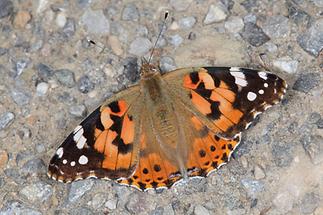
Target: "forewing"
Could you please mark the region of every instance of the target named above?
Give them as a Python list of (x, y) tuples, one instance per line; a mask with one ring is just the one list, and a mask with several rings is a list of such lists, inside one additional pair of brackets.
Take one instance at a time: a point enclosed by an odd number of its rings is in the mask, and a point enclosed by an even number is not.
[(137, 164), (138, 156), (139, 133), (137, 134), (135, 127), (139, 126), (135, 114), (140, 103), (139, 91), (139, 87), (136, 86), (116, 94), (93, 112), (82, 122), (74, 130), (57, 149), (55, 154), (51, 160), (48, 169), (48, 175), (53, 179), (64, 182), (70, 182), (78, 179), (82, 179), (91, 177), (112, 179), (116, 179), (124, 177), (129, 177), (133, 172)]
[(165, 75), (164, 78), (170, 86), (170, 89), (175, 89), (173, 93), (188, 107), (192, 106), (191, 111), (195, 112), (202, 122), (207, 125), (209, 129), (221, 136), (228, 139), (232, 138), (248, 127), (256, 116), (281, 100), (286, 91), (287, 85), (285, 81), (277, 76), (269, 72), (233, 67), (201, 67), (197, 68), (188, 68), (176, 70)]

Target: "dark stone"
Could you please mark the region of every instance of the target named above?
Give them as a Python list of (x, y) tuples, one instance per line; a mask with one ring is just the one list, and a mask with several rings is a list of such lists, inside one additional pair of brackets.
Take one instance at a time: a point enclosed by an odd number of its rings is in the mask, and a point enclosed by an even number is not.
[(40, 63), (36, 66), (38, 77), (42, 80), (40, 81), (44, 81), (46, 82), (52, 77), (54, 73), (53, 74), (53, 69), (48, 66), (48, 65), (41, 63)]
[(310, 92), (313, 88), (318, 86), (321, 81), (320, 74), (316, 73), (308, 73), (306, 74), (301, 74), (299, 78), (297, 79), (292, 88), (293, 89), (297, 91), (303, 92), (306, 93)]
[(244, 29), (242, 30), (241, 35), (243, 39), (253, 46), (257, 47), (262, 45), (271, 39), (263, 32), (263, 31), (260, 27), (253, 23), (247, 22), (249, 23), (245, 23)]
[(86, 94), (87, 93), (93, 90), (95, 87), (94, 83), (93, 83), (87, 75), (85, 75), (81, 77), (78, 81), (78, 87), (79, 91)]
[(135, 57), (128, 57), (123, 61), (124, 71), (125, 72), (123, 72), (130, 81), (130, 82), (134, 83), (138, 81), (140, 77), (140, 75), (138, 69), (138, 59)]
[(14, 8), (12, 1), (8, 0), (1, 0), (0, 3), (0, 19), (8, 16), (12, 15)]

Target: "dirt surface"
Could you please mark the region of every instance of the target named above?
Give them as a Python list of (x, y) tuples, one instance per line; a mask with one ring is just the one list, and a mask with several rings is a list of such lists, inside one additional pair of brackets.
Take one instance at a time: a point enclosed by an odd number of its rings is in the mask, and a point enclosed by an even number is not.
[[(229, 0), (109, 1), (93, 0), (63, 1), (58, 0), (20, 1), (1, 0), (0, 5), (0, 214), (170, 214), (269, 214), (323, 214), (323, 0), (300, 1), (296, 0)], [(166, 24), (167, 28), (158, 44), (153, 61), (159, 61), (163, 72), (186, 66), (237, 66), (260, 68), (259, 54), (263, 57), (269, 68), (288, 82), (289, 87), (283, 101), (257, 118), (255, 123), (242, 135), (242, 142), (229, 163), (207, 178), (193, 179), (167, 190), (143, 192), (108, 181), (98, 180), (84, 180), (69, 184), (62, 184), (48, 178), (46, 173), (49, 160), (59, 145), (81, 120), (112, 94), (137, 82), (139, 78), (140, 58), (148, 56), (160, 30), (165, 10), (171, 12)], [(97, 47), (87, 43), (88, 39), (95, 40)]]

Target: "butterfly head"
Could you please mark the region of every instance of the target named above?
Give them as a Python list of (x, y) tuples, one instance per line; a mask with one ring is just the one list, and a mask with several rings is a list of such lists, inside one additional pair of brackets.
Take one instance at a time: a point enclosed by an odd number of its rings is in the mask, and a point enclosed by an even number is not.
[(157, 74), (160, 74), (160, 70), (158, 66), (153, 64), (148, 64), (150, 63), (146, 62), (144, 63), (143, 63), (140, 70), (140, 74), (143, 79), (148, 78)]

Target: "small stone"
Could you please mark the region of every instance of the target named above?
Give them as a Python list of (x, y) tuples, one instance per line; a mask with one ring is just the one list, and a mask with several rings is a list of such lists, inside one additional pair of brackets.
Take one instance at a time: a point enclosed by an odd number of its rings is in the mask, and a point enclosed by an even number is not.
[(312, 112), (308, 118), (308, 123), (314, 124), (318, 122), (321, 118), (321, 115), (317, 112), (313, 112), (313, 114)]
[(178, 21), (179, 27), (183, 29), (188, 29), (193, 27), (196, 22), (196, 18), (192, 16), (191, 17), (187, 17), (183, 18)]
[(15, 117), (15, 115), (11, 112), (6, 112), (0, 115), (0, 131), (8, 127), (13, 121)]
[(245, 25), (242, 32), (241, 33), (242, 38), (253, 46), (257, 47), (262, 45), (271, 39), (263, 32), (263, 31), (260, 27), (253, 23), (245, 23)]
[(174, 59), (170, 57), (166, 56), (162, 57), (161, 56), (160, 65), (161, 69), (163, 72), (175, 70), (178, 67), (176, 67)]
[(191, 40), (195, 40), (196, 38), (196, 34), (194, 32), (190, 32), (188, 36), (188, 39)]
[(93, 187), (95, 181), (87, 179), (89, 180), (85, 180), (74, 182), (72, 184), (69, 193), (68, 198), (69, 202), (75, 202), (79, 199), (87, 192)]
[(67, 19), (66, 15), (63, 13), (58, 13), (56, 17), (56, 23), (58, 27), (63, 28), (65, 26)]
[(69, 113), (75, 117), (82, 118), (84, 118), (87, 114), (87, 107), (86, 109), (85, 105), (81, 104), (83, 105), (74, 105), (69, 108)]
[(165, 206), (164, 209), (164, 213), (162, 214), (167, 215), (175, 215), (174, 209), (173, 208), (171, 204), (169, 204)]
[(323, 119), (320, 119), (316, 124), (319, 129), (323, 129)]
[(112, 199), (108, 200), (105, 204), (105, 208), (106, 207), (111, 210), (115, 210), (117, 208), (118, 200), (116, 199)]
[(16, 104), (20, 106), (24, 106), (28, 104), (29, 104), (30, 99), (31, 99), (29, 94), (26, 92), (21, 91), (16, 89), (13, 89), (11, 93), (11, 97)]
[(289, 144), (284, 144), (286, 145), (277, 145), (273, 147), (272, 152), (273, 159), (275, 164), (279, 167), (286, 167), (290, 165), (293, 159), (292, 155), (291, 154), (291, 148), (287, 145)]
[(46, 65), (46, 64), (41, 63), (36, 66), (36, 68), (38, 73), (37, 73), (39, 78), (43, 81), (47, 82), (53, 75), (54, 73), (53, 74), (53, 69)]
[(15, 64), (15, 77), (20, 76), (28, 65), (29, 65), (30, 61), (30, 59), (20, 59), (16, 61)]
[(88, 205), (94, 208), (98, 208), (102, 207), (105, 201), (106, 195), (103, 193), (98, 193), (96, 194), (92, 197), (90, 203), (89, 201)]
[(196, 205), (198, 206), (195, 206), (194, 210), (194, 214), (197, 215), (208, 215), (211, 213), (207, 210), (209, 209), (207, 209), (201, 205)]
[(120, 42), (117, 36), (115, 36), (111, 35), (110, 37), (109, 35), (108, 42), (109, 43), (111, 48), (114, 53), (115, 54), (119, 56), (121, 56), (123, 54), (123, 50), (121, 46)]
[(8, 49), (0, 47), (0, 56), (4, 55), (4, 54), (8, 53)]
[(152, 47), (153, 45), (149, 39), (143, 37), (139, 37), (130, 43), (129, 53), (138, 56), (142, 56), (148, 52)]
[(183, 42), (183, 38), (179, 35), (177, 34), (175, 35), (169, 36), (169, 43), (173, 45), (174, 46), (178, 46)]
[(299, 78), (297, 79), (292, 88), (293, 89), (297, 91), (303, 92), (306, 93), (310, 92), (313, 88), (317, 87), (321, 81), (320, 78), (320, 74), (316, 73), (309, 73), (305, 74), (301, 74)]
[(306, 136), (301, 138), (300, 140), (305, 150), (310, 158), (312, 163), (315, 165), (317, 165), (323, 162), (323, 137), (318, 135), (314, 135), (310, 136)]
[(6, 151), (2, 150), (0, 150), (0, 169), (4, 169), (8, 161), (8, 155)]
[(9, 180), (11, 180), (17, 184), (21, 184), (20, 185), (24, 184), (26, 180), (26, 176), (22, 175), (17, 169), (9, 168), (5, 169), (4, 168), (4, 173), (6, 176), (7, 177), (11, 179)]
[(29, 200), (32, 203), (36, 203), (40, 202), (43, 203), (47, 201), (52, 195), (53, 191), (51, 186), (43, 182), (37, 182), (23, 187), (21, 191), (19, 193)]
[(300, 208), (301, 212), (304, 214), (312, 214), (319, 205), (320, 207), (320, 198), (319, 194), (312, 192), (310, 193), (306, 193), (302, 199), (301, 201)]
[(319, 19), (304, 33), (297, 37), (297, 41), (300, 46), (303, 50), (307, 52), (313, 56), (318, 57), (318, 56), (320, 52), (323, 48), (323, 30), (322, 32), (323, 26), (323, 19)]
[(31, 16), (29, 12), (27, 11), (18, 11), (15, 16), (13, 23), (16, 28), (25, 28), (26, 24), (31, 20)]
[(204, 20), (204, 24), (211, 24), (216, 22), (220, 22), (226, 19), (228, 15), (227, 15), (228, 13), (227, 8), (220, 2), (219, 2), (215, 5), (210, 5), (208, 12)]
[(247, 14), (243, 19), (244, 23), (251, 23), (256, 24), (257, 18), (254, 14)]
[(262, 182), (258, 180), (246, 179), (242, 179), (241, 182), (247, 192), (250, 197), (255, 198), (256, 198), (259, 193), (263, 191), (264, 191), (264, 186), (263, 182)]
[(47, 83), (45, 82), (41, 82), (39, 83), (38, 83), (36, 88), (36, 92), (38, 96), (42, 96), (46, 94), (48, 90), (49, 87)]
[(277, 194), (273, 201), (274, 206), (275, 206), (278, 213), (279, 214), (285, 214), (290, 211), (292, 210), (293, 206), (293, 196), (288, 192), (285, 192)]
[(240, 3), (245, 9), (249, 12), (253, 10), (253, 8), (255, 8), (259, 7), (257, 3), (257, 0), (244, 0), (244, 1)]
[(14, 8), (12, 1), (8, 0), (1, 0), (0, 3), (0, 19), (8, 16), (12, 15)]
[(136, 30), (136, 36), (142, 37), (146, 37), (148, 35), (148, 31), (147, 27), (141, 25), (137, 27)]
[(162, 207), (157, 207), (157, 208), (150, 212), (149, 215), (163, 215), (164, 213), (164, 208)]
[(62, 85), (70, 88), (74, 86), (75, 85), (75, 81), (74, 72), (68, 69), (60, 69), (55, 71), (55, 77), (57, 78), (58, 82), (62, 84)]
[(265, 173), (262, 168), (258, 165), (257, 164), (254, 168), (254, 175), (256, 180), (264, 179), (266, 177)]
[(273, 61), (273, 66), (280, 70), (291, 74), (296, 73), (298, 66), (298, 61), (294, 60), (293, 60), (289, 57), (283, 57)]
[(64, 35), (68, 38), (72, 37), (75, 33), (75, 22), (73, 18), (68, 18), (63, 28), (63, 31)]
[(109, 22), (104, 15), (102, 10), (94, 10), (88, 9), (83, 15), (81, 18), (81, 23), (85, 26), (88, 33), (99, 34), (108, 34), (110, 29), (110, 25)]
[(184, 11), (189, 7), (192, 2), (192, 0), (170, 0), (170, 2), (169, 2), (172, 7), (177, 11)]
[(3, 215), (9, 215), (13, 214), (18, 215), (22, 215), (26, 214), (31, 215), (42, 215), (42, 213), (33, 209), (29, 207), (23, 203), (19, 201), (15, 200), (11, 200), (13, 201), (8, 201), (0, 210), (0, 214)]
[(85, 75), (81, 77), (78, 81), (78, 87), (79, 91), (85, 94), (93, 90), (95, 87), (94, 83), (93, 83), (87, 75)]
[(122, 64), (124, 69), (123, 70), (123, 74), (125, 74), (128, 80), (129, 80), (133, 83), (139, 80), (140, 79), (140, 75), (138, 69), (138, 59), (135, 57), (129, 57), (125, 58)]
[(289, 23), (289, 19), (281, 15), (277, 15), (279, 16), (269, 16), (263, 24), (262, 28), (266, 35), (267, 35), (271, 38), (283, 38), (288, 36), (290, 32)]
[(74, 208), (67, 214), (74, 215), (91, 215), (96, 214), (93, 212), (93, 208), (92, 210), (88, 208), (84, 207), (77, 207), (79, 208)]
[(312, 1), (315, 5), (315, 6), (319, 7), (323, 7), (323, 0), (312, 0)]
[(28, 161), (23, 165), (21, 169), (22, 173), (26, 174), (36, 174), (41, 173), (42, 175), (45, 171), (46, 173), (46, 166), (43, 160), (39, 159), (40, 158), (36, 158)]
[(127, 4), (124, 8), (122, 14), (122, 19), (126, 21), (138, 21), (139, 19), (139, 12), (137, 6), (133, 3), (129, 3), (131, 4)]
[(243, 29), (244, 25), (243, 20), (239, 17), (231, 17), (225, 22), (224, 26), (227, 30), (229, 32), (233, 33), (237, 33)]
[(288, 9), (288, 16), (293, 22), (299, 26), (303, 26), (306, 27), (310, 24), (311, 20), (311, 16), (307, 13), (304, 11), (299, 8), (301, 7), (295, 6), (295, 4), (291, 1), (287, 1), (286, 5)]

